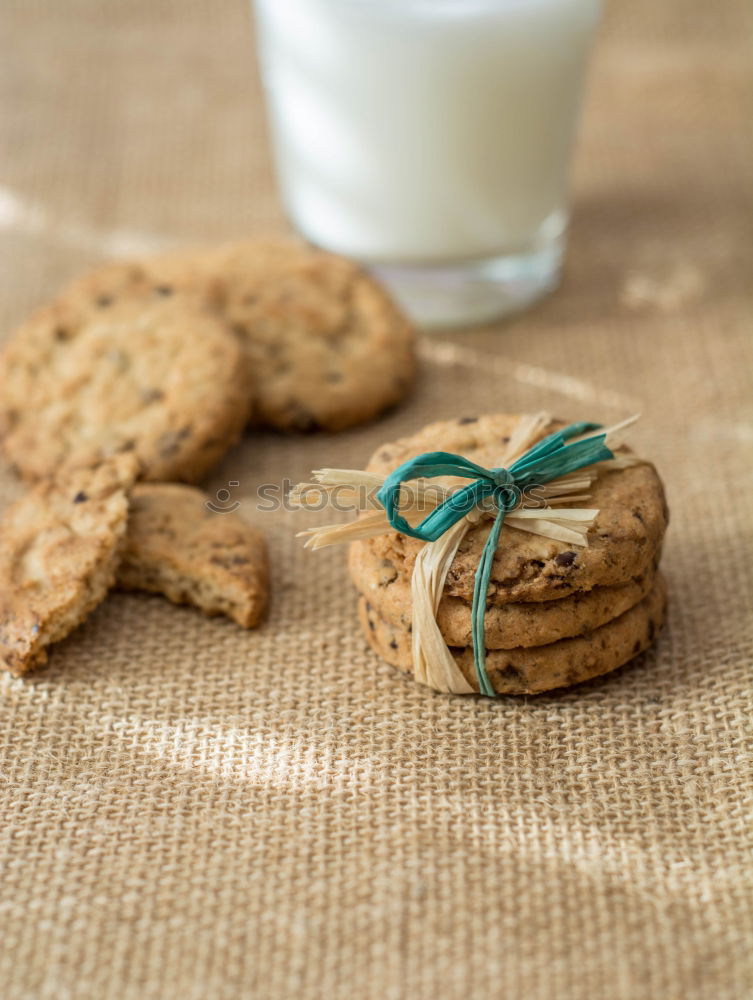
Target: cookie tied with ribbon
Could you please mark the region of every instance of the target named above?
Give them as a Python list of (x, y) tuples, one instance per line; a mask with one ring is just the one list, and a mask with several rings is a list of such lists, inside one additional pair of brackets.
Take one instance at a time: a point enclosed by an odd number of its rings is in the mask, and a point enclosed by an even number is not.
[[(661, 483), (653, 467), (619, 446), (618, 436), (635, 418), (610, 428), (583, 422), (565, 426), (545, 414), (520, 417), (495, 415), (432, 425), (412, 438), (379, 449), (367, 470), (320, 470), (313, 483), (296, 486), (290, 498), (301, 507), (353, 508), (361, 513), (356, 521), (308, 529), (309, 548), (351, 541), (351, 573), (362, 595), (361, 614), (368, 642), (388, 660), (435, 690), (456, 693), (530, 693), (576, 682), (612, 669), (647, 647), (663, 618), (665, 586), (655, 571), (667, 517)], [(410, 593), (409, 616), (404, 598)]]

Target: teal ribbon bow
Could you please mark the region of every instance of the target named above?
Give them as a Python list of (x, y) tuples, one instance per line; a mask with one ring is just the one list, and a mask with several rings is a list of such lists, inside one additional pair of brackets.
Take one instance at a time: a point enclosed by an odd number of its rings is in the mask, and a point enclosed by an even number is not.
[[(600, 461), (614, 458), (613, 453), (605, 444), (605, 432), (568, 445), (570, 439), (601, 428), (600, 424), (579, 422), (546, 436), (514, 462), (509, 469), (499, 468), (486, 469), (459, 455), (441, 451), (424, 453), (402, 464), (388, 476), (376, 495), (396, 531), (427, 542), (435, 540), (483, 501), (492, 497), (497, 512), (475, 575), (472, 608), (472, 637), (475, 669), (481, 693), (492, 698), (496, 694), (487, 675), (484, 624), (487, 593), (493, 560), (506, 515), (518, 506), (523, 492)], [(453, 493), (413, 528), (399, 512), (400, 490), (404, 483), (421, 478), (433, 478), (441, 476), (452, 476), (473, 480), (470, 484)]]

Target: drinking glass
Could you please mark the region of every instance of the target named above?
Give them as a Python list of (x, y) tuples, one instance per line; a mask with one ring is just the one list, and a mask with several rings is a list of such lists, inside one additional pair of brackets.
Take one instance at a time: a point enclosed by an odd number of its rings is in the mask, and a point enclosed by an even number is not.
[(295, 228), (313, 244), (358, 260), (377, 272), (418, 322), (430, 327), (480, 322), (521, 309), (555, 287), (560, 274), (568, 213), (568, 169), (588, 53), (599, 10), (599, 0), (255, 0), (259, 54), (282, 201)]

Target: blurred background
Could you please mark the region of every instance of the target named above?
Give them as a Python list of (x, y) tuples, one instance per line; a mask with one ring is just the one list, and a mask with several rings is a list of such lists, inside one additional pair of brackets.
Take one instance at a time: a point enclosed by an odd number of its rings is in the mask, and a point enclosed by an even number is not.
[[(591, 64), (573, 169), (573, 219), (563, 282), (556, 293), (510, 321), (423, 338), (423, 375), (414, 398), (377, 424), (333, 437), (250, 436), (219, 468), (208, 491), (239, 479), (248, 504), (258, 482), (298, 481), (322, 465), (359, 468), (375, 447), (432, 420), (467, 412), (540, 410), (610, 423), (642, 411), (630, 442), (656, 462), (666, 483), (673, 517), (663, 557), (670, 585), (670, 622), (654, 654), (599, 683), (544, 699), (444, 699), (399, 678), (363, 648), (342, 560), (301, 552), (298, 519), (284, 511), (268, 516), (275, 593), (269, 624), (250, 637), (157, 601), (115, 595), (29, 683), (2, 678), (0, 861), (4, 945), (0, 968), (3, 1000), (235, 1000), (239, 997), (389, 1000), (485, 1000), (489, 997), (737, 1000), (750, 995), (751, 900), (745, 759), (749, 747), (753, 513), (753, 79), (750, 0), (607, 0)], [(1, 0), (0, 13), (0, 338), (81, 269), (112, 257), (286, 230), (273, 176), (249, 7), (244, 0)], [(0, 502), (19, 494), (19, 483), (3, 469)]]
[[(256, 62), (251, 11), (243, 0), (163, 0), (10, 2), (3, 4), (1, 222), (2, 270), (12, 294), (3, 296), (5, 326), (81, 267), (109, 255), (145, 252), (166, 244), (220, 239), (282, 229), (285, 225), (275, 189)], [(684, 313), (717, 308), (733, 326), (750, 283), (751, 158), (750, 7), (742, 0), (710, 5), (696, 0), (613, 0), (607, 4), (590, 71), (573, 173), (574, 217), (566, 280), (557, 296), (520, 320), (535, 329), (541, 324), (593, 323), (674, 322)]]

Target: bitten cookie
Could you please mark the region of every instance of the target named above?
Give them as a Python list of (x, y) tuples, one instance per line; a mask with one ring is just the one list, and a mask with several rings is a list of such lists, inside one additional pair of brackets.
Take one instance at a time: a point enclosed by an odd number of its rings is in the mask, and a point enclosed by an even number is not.
[(251, 241), (222, 248), (206, 256), (205, 270), (212, 294), (220, 295), (222, 310), (245, 345), (256, 386), (255, 423), (286, 431), (339, 430), (368, 421), (402, 399), (413, 384), (416, 365), (413, 332), (407, 320), (379, 284), (349, 260), (291, 242)]
[(125, 535), (128, 509), (127, 493), (138, 469), (132, 456), (122, 456), (93, 468), (81, 468), (66, 472), (56, 481), (43, 481), (7, 510), (0, 523), (0, 665), (18, 676), (47, 661), (46, 647), (68, 635), (103, 599), (114, 580), (120, 548)]
[[(510, 603), (499, 606), (488, 605), (485, 616), (485, 636), (488, 649), (509, 649), (544, 645), (591, 631), (622, 614), (641, 601), (654, 586), (655, 570), (653, 564), (648, 570), (623, 585), (614, 587), (597, 587), (585, 592), (576, 592), (558, 600), (522, 603)], [(385, 622), (398, 628), (408, 629), (412, 618), (412, 603), (410, 582), (400, 565), (375, 553), (370, 541), (359, 541), (351, 544), (349, 556), (350, 575), (356, 587)], [(447, 645), (458, 647), (470, 646), (472, 642), (471, 606), (460, 598), (443, 595), (435, 617)]]
[(234, 512), (214, 511), (207, 506), (208, 498), (199, 489), (173, 484), (139, 484), (133, 490), (126, 542), (117, 580), (122, 589), (158, 592), (177, 604), (192, 604), (210, 615), (225, 614), (246, 629), (258, 624), (268, 604), (268, 560), (266, 543), (262, 534)]
[[(486, 668), (494, 690), (501, 694), (532, 694), (575, 684), (607, 673), (621, 666), (650, 646), (664, 622), (666, 606), (666, 587), (662, 574), (657, 574), (655, 586), (643, 600), (619, 617), (584, 635), (536, 647), (487, 651)], [(373, 649), (386, 661), (406, 672), (412, 673), (411, 639), (408, 630), (387, 624), (362, 596), (359, 600), (359, 615), (366, 638)], [(477, 690), (472, 648), (450, 650), (466, 679)]]
[[(579, 591), (618, 586), (651, 572), (669, 519), (662, 484), (653, 466), (647, 462), (632, 467), (601, 473), (588, 490), (588, 505), (600, 511), (588, 534), (588, 547), (569, 548), (566, 544), (505, 525), (492, 567), (487, 603), (492, 605), (556, 600)], [(408, 459), (424, 452), (441, 450), (460, 454), (485, 467), (497, 466), (519, 417), (510, 415), (493, 415), (433, 423), (413, 436), (380, 447), (370, 461), (367, 470), (385, 475)], [(486, 519), (469, 529), (448, 572), (444, 593), (471, 603), (475, 575), (491, 523)], [(393, 531), (372, 539), (373, 552), (410, 572), (423, 542)], [(565, 425), (562, 421), (554, 421), (541, 436)], [(464, 480), (446, 480), (446, 484), (466, 484)], [(583, 507), (583, 500), (562, 506)]]
[(252, 400), (246, 359), (238, 341), (222, 319), (200, 297), (146, 285), (125, 287), (116, 295), (92, 276), (78, 291), (39, 311), (17, 331), (0, 356), (0, 439), (5, 455), (29, 482), (54, 473), (64, 462), (88, 462), (126, 451), (137, 456), (146, 480), (198, 480), (239, 436), (249, 416)]

